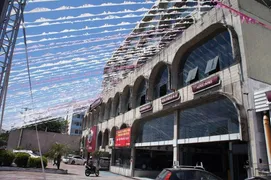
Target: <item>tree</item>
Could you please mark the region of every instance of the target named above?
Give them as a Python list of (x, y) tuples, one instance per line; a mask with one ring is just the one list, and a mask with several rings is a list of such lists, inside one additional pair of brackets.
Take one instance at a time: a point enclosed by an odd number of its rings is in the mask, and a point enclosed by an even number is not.
[(0, 147), (4, 146), (8, 146), (7, 145), (9, 134), (9, 132), (3, 132), (5, 133), (1, 133), (0, 136)]
[(62, 144), (57, 143), (53, 145), (52, 146), (49, 151), (48, 156), (49, 158), (54, 159), (54, 164), (58, 165), (57, 166), (57, 170), (58, 169), (60, 168), (61, 156), (65, 155), (69, 150), (70, 149), (66, 146), (68, 145)]
[[(68, 125), (68, 121), (63, 119), (64, 118), (54, 118), (50, 120), (37, 125), (38, 132), (39, 131), (43, 131), (59, 133), (65, 133)], [(35, 130), (35, 126), (33, 125), (25, 128), (28, 129)]]

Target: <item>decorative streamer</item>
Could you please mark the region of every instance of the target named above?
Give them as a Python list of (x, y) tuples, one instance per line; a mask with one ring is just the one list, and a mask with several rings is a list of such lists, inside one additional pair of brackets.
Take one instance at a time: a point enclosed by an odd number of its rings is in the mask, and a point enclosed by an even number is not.
[(223, 4), (223, 3), (218, 1), (214, 1), (214, 3), (217, 3), (217, 8), (222, 8), (227, 9), (232, 13), (236, 14), (237, 15), (241, 18), (241, 22), (243, 23), (247, 22), (245, 23), (252, 24), (256, 24), (260, 25), (265, 28), (271, 30), (271, 26), (269, 26), (265, 24), (264, 23), (257, 20), (256, 19), (249, 16), (227, 5)]

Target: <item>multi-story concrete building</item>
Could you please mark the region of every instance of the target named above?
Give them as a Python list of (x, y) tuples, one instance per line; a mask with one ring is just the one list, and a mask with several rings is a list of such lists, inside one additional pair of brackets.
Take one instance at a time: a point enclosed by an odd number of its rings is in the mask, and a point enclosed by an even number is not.
[[(243, 179), (249, 175), (262, 175), (271, 170), (270, 125), (263, 124), (270, 115), (270, 100), (271, 80), (270, 76), (271, 62), (271, 13), (269, 0), (222, 0), (219, 8), (209, 8), (197, 18), (162, 49), (136, 69), (109, 91), (105, 90), (101, 98), (91, 105), (84, 117), (83, 126), (84, 131), (82, 137), (87, 147), (89, 128), (97, 127), (95, 143), (96, 149), (104, 150), (112, 152), (111, 165), (110, 171), (129, 176), (146, 176), (153, 177), (163, 168), (179, 164), (186, 165), (194, 165), (201, 161), (207, 170), (225, 179)], [(156, 7), (168, 9), (173, 7), (177, 9), (187, 8), (192, 1), (181, 2), (170, 5), (172, 1), (160, 2)], [(165, 18), (163, 14), (160, 20), (160, 26)], [(206, 3), (211, 1), (199, 1), (196, 3)], [(178, 12), (186, 13), (183, 10)]]
[(68, 127), (68, 134), (71, 135), (81, 135), (82, 133), (82, 122), (84, 115), (84, 113), (73, 113), (68, 119), (69, 126)]

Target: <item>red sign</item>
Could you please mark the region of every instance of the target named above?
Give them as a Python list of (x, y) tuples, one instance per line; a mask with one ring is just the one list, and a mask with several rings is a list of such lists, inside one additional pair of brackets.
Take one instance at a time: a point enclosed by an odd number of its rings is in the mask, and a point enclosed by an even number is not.
[(195, 93), (207, 88), (209, 88), (220, 84), (220, 79), (218, 75), (215, 76), (210, 78), (198, 83), (194, 85), (192, 85), (192, 91)]
[(164, 105), (171, 103), (180, 99), (180, 96), (178, 91), (174, 92), (165, 96), (161, 98), (161, 103)]
[(271, 91), (267, 91), (269, 92), (266, 92), (266, 96), (268, 101), (271, 102)]
[(88, 152), (93, 152), (95, 151), (96, 143), (97, 130), (97, 126), (93, 126), (90, 130), (88, 136), (87, 134), (86, 144), (86, 148)]
[(141, 114), (145, 113), (152, 110), (152, 103), (150, 103), (140, 106), (139, 110)]
[(130, 146), (131, 129), (132, 128), (124, 128), (126, 129), (117, 130), (116, 133), (115, 143), (115, 147), (125, 147)]

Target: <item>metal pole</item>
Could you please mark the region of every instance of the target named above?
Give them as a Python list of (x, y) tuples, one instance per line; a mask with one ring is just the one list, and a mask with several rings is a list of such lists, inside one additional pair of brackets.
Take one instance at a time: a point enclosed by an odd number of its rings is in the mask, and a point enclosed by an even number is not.
[(38, 144), (39, 151), (41, 162), (42, 170), (44, 178), (44, 180), (46, 180), (46, 176), (44, 168), (43, 161), (42, 157), (40, 144), (38, 132), (37, 127), (37, 123), (36, 126), (36, 133)]

